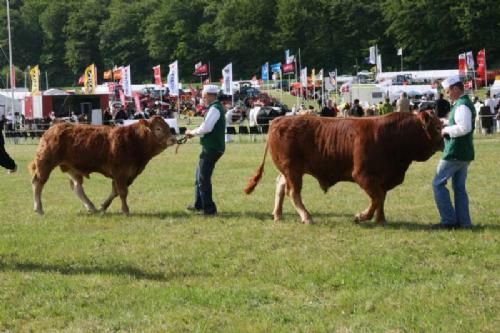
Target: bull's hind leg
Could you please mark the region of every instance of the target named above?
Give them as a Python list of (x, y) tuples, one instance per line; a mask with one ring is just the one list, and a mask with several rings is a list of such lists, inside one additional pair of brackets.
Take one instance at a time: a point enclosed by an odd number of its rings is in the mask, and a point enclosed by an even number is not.
[(106, 200), (101, 204), (101, 211), (105, 212), (115, 198), (118, 196), (118, 191), (117, 191), (115, 182), (113, 179), (112, 184), (112, 190), (110, 194)]
[(32, 186), (33, 193), (34, 209), (35, 212), (41, 215), (45, 214), (44, 213), (41, 197), (43, 188), (49, 177), (51, 172), (55, 166), (50, 164), (46, 161), (41, 160), (35, 160), (31, 166), (33, 170)]
[(94, 205), (87, 196), (84, 191), (83, 186), (83, 177), (82, 175), (75, 172), (68, 172), (71, 178), (70, 181), (70, 186), (77, 196), (83, 203), (86, 208), (89, 212), (93, 213), (97, 212), (97, 210)]
[(44, 184), (47, 181), (42, 181), (39, 177), (35, 175), (32, 179), (33, 200), (34, 204), (34, 211), (39, 214), (42, 215), (44, 214), (43, 207), (41, 199), (41, 196)]
[(289, 175), (287, 181), (287, 186), (289, 191), (289, 195), (296, 210), (301, 217), (301, 221), (305, 224), (312, 224), (313, 222), (312, 218), (310, 214), (303, 204), (301, 196), (302, 180), (302, 175)]
[(275, 202), (273, 213), (274, 220), (275, 222), (279, 221), (282, 217), (283, 203), (286, 190), (286, 181), (285, 177), (281, 174), (277, 177), (276, 181)]

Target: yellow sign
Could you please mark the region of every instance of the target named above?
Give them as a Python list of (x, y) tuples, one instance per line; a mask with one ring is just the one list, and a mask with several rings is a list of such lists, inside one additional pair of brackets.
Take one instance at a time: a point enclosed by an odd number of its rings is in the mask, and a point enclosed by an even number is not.
[(93, 94), (95, 93), (96, 83), (96, 74), (95, 65), (93, 64), (88, 66), (85, 70), (84, 75), (84, 93), (87, 94)]
[(31, 92), (34, 94), (36, 94), (40, 92), (39, 80), (40, 74), (39, 66), (37, 64), (36, 66), (30, 69), (31, 87), (32, 85)]

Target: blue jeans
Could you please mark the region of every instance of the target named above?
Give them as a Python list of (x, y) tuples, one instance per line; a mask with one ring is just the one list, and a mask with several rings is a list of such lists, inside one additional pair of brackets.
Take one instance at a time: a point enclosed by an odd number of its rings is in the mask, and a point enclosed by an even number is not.
[[(433, 185), (434, 198), (440, 215), (440, 224), (466, 227), (472, 225), (469, 210), (469, 200), (465, 185), (466, 184), (467, 172), (470, 161), (456, 161), (440, 160), (432, 185)], [(454, 194), (454, 208), (450, 198), (450, 193), (446, 187), (447, 179), (452, 178), (452, 186)]]
[(211, 179), (216, 163), (223, 154), (223, 152), (219, 152), (203, 150), (199, 157), (199, 163), (196, 170), (195, 177), (195, 200), (194, 207), (199, 210), (203, 210), (204, 214), (213, 214), (217, 213), (217, 208), (212, 198), (212, 186)]

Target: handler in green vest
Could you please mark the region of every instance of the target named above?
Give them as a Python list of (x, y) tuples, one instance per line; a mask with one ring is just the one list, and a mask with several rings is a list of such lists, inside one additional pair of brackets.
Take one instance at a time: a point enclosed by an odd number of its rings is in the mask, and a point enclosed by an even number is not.
[[(470, 229), (472, 226), (469, 210), (469, 201), (466, 189), (466, 181), (468, 168), (470, 163), (474, 158), (473, 134), (474, 130), (475, 108), (472, 102), (468, 96), (464, 94), (464, 85), (461, 81), (459, 76), (452, 76), (443, 81), (442, 85), (453, 105), (447, 121), (446, 125), (442, 130), (442, 134), (445, 140), (445, 146), (443, 156), (438, 165), (436, 173), (433, 182), (433, 187), (434, 197), (440, 216), (440, 223), (430, 226), (434, 229), (453, 229), (457, 228)], [(454, 193), (454, 207), (451, 201), (449, 192), (445, 185), (450, 177), (452, 182), (452, 186)]]
[(211, 179), (216, 163), (221, 157), (225, 150), (225, 110), (217, 98), (219, 87), (215, 85), (205, 85), (202, 94), (202, 99), (203, 103), (207, 108), (202, 124), (197, 128), (192, 130), (187, 130), (185, 134), (188, 139), (199, 135), (202, 148), (195, 176), (195, 202), (187, 207), (188, 211), (198, 212), (207, 215), (217, 215), (217, 208), (212, 198), (212, 186)]

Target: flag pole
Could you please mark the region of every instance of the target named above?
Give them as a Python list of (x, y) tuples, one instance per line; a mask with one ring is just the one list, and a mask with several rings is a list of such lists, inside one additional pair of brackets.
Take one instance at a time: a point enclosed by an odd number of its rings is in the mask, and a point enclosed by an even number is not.
[[(10, 17), (10, 7), (9, 0), (6, 0), (7, 12), (8, 33), (9, 55), (9, 63), (10, 79), (13, 80), (12, 73), (13, 66), (12, 63), (12, 45), (11, 38)], [(14, 122), (14, 130), (16, 127), (16, 120), (14, 108), (14, 89), (11, 81), (10, 85), (11, 91), (11, 110)]]
[[(298, 59), (294, 58), (295, 68), (295, 75), (296, 85), (299, 81), (298, 80), (298, 76), (299, 70), (297, 64), (297, 60)], [(300, 103), (299, 96), (301, 92), (301, 88), (299, 85), (299, 91), (296, 92), (296, 109), (298, 108)]]
[[(302, 76), (301, 71), (302, 70), (301, 65), (301, 56), (300, 47), (299, 50), (299, 68), (301, 76)], [(302, 87), (300, 84), (300, 93), (299, 104), (302, 103)], [(307, 82), (306, 84), (306, 90), (307, 88)], [(307, 72), (306, 74), (306, 79), (307, 77)]]
[(401, 61), (401, 72), (403, 72), (403, 50), (401, 47), (401, 55), (400, 53)]
[(208, 75), (209, 73), (208, 77), (209, 75), (209, 83), (212, 82), (211, 77), (211, 68), (210, 59), (208, 62), (209, 71)]
[(484, 49), (484, 65), (485, 81), (485, 87), (488, 88), (487, 66), (486, 57), (486, 50), (484, 47), (483, 51)]

